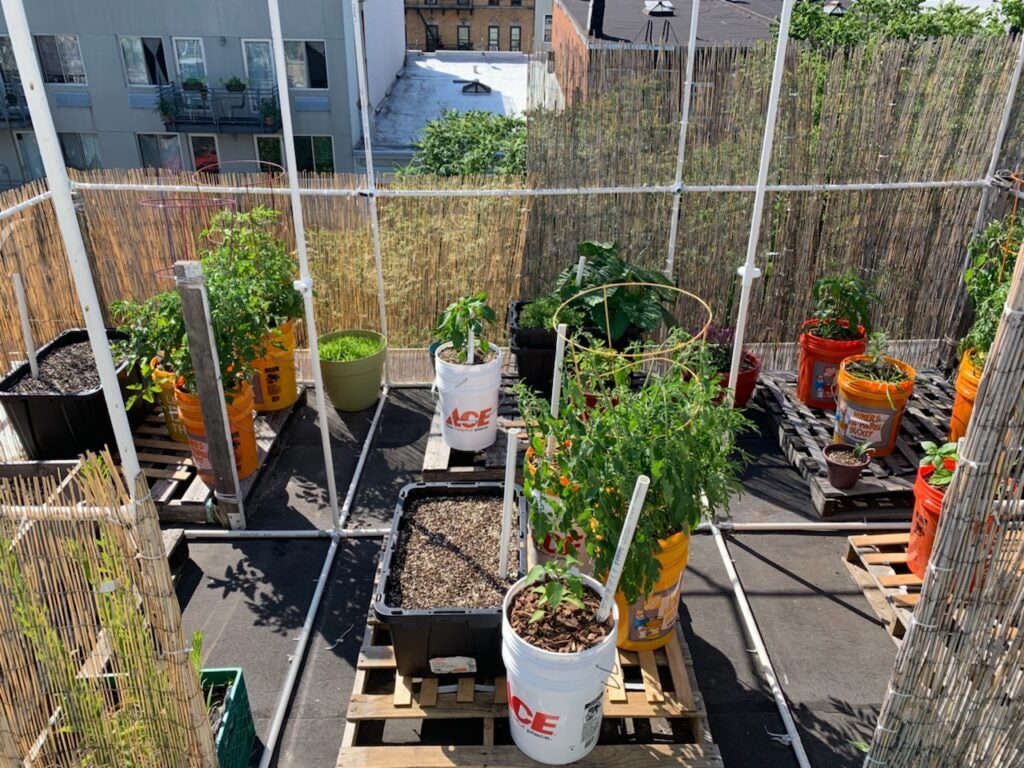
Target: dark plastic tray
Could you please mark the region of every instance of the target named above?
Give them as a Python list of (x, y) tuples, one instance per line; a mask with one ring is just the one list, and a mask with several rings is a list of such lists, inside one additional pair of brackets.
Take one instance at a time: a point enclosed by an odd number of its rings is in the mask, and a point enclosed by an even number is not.
[[(493, 676), (503, 674), (504, 668), (501, 659), (501, 607), (470, 609), (440, 607), (427, 610), (407, 610), (386, 605), (386, 597), (394, 553), (402, 527), (406, 505), (424, 498), (450, 496), (492, 495), (502, 498), (504, 484), (495, 482), (459, 483), (421, 483), (408, 484), (400, 491), (391, 529), (384, 552), (373, 608), (377, 619), (389, 627), (398, 673), (407, 676), (420, 676), (437, 674), (431, 669), (430, 659), (454, 657), (467, 657), (475, 660), (478, 675)], [(519, 576), (525, 574), (526, 564), (525, 544), (527, 511), (521, 489), (517, 485), (516, 492), (519, 515)], [(510, 557), (510, 571), (518, 565)]]
[[(27, 394), (8, 391), (23, 378), (30, 375), (29, 364), (25, 362), (0, 381), (0, 403), (4, 408), (30, 459), (35, 460), (54, 460), (73, 459), (85, 451), (99, 450), (108, 445), (116, 453), (116, 445), (101, 387), (74, 394)], [(73, 329), (61, 333), (38, 350), (39, 359), (44, 358), (48, 352), (89, 339), (85, 329)], [(138, 369), (125, 361), (117, 370), (123, 396), (130, 384), (138, 381)], [(129, 420), (134, 430), (145, 418), (149, 407), (141, 399), (129, 412)], [(125, 339), (124, 334), (114, 330), (107, 330), (108, 340)]]

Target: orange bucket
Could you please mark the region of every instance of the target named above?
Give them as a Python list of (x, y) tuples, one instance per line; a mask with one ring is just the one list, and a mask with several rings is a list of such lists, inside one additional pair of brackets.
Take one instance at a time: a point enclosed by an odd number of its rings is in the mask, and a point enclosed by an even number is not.
[(944, 496), (944, 491), (929, 484), (926, 479), (936, 470), (933, 466), (920, 467), (914, 485), (914, 493), (915, 501), (907, 551), (907, 563), (910, 570), (920, 578), (924, 579), (938, 527), (940, 514)]
[(160, 358), (154, 357), (150, 364), (154, 383), (159, 387), (158, 400), (168, 433), (169, 438), (177, 442), (189, 442), (185, 427), (180, 417), (174, 393), (174, 385), (176, 374), (159, 369)]
[[(232, 446), (239, 480), (247, 477), (256, 471), (259, 463), (255, 435), (252, 390), (248, 383), (243, 383), (239, 388), (226, 393), (229, 400), (226, 404), (232, 440)], [(185, 427), (194, 462), (200, 477), (209, 485), (214, 485), (199, 397), (176, 388), (174, 392), (180, 415)]]
[[(817, 319), (805, 322), (799, 341), (800, 347), (797, 388), (797, 398), (809, 406), (830, 410), (835, 410), (836, 380), (840, 364), (846, 357), (865, 354), (867, 339), (863, 328), (859, 326), (862, 336), (859, 340), (839, 341), (818, 337), (813, 334), (813, 329), (818, 323)], [(840, 324), (848, 327), (848, 323), (843, 320)]]
[(957, 378), (955, 384), (956, 395), (954, 400), (949, 435), (949, 442), (957, 442), (966, 432), (973, 409), (982, 372), (973, 363), (971, 359), (972, 350), (966, 350), (962, 357)]
[(837, 378), (838, 398), (833, 442), (855, 445), (870, 441), (876, 457), (887, 456), (894, 451), (903, 411), (912, 392), (916, 371), (906, 363), (889, 357), (883, 359), (901, 368), (910, 379), (895, 385), (855, 378), (846, 371), (848, 363), (870, 359), (862, 354), (845, 359), (840, 365)]
[(298, 394), (296, 379), (295, 356), (296, 341), (294, 332), (296, 320), (292, 319), (266, 334), (262, 341), (264, 356), (251, 362), (254, 372), (251, 378), (253, 393), (254, 409), (259, 412), (267, 412), (279, 410), (289, 407), (297, 400)]
[(615, 597), (620, 617), (617, 644), (620, 649), (634, 651), (654, 650), (665, 646), (670, 641), (677, 620), (683, 573), (688, 561), (690, 532), (679, 532), (659, 542), (661, 549), (656, 556), (661, 566), (660, 575), (650, 594), (632, 604), (628, 604), (622, 592), (617, 592)]

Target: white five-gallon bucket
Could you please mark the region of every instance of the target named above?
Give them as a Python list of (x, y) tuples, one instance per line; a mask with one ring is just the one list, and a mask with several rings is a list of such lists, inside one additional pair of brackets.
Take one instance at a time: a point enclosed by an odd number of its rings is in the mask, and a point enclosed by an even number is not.
[[(601, 728), (605, 683), (617, 661), (615, 641), (617, 635), (618, 611), (613, 607), (614, 626), (598, 645), (576, 653), (556, 653), (535, 648), (515, 633), (508, 620), (508, 611), (512, 598), (525, 587), (525, 577), (510, 588), (503, 603), (502, 624), (502, 656), (507, 672), (509, 719), (512, 737), (518, 748), (529, 757), (544, 764), (565, 765), (587, 756), (597, 743)], [(590, 577), (582, 576), (585, 583), (601, 594), (601, 585)]]
[(440, 396), (443, 438), (452, 449), (464, 451), (479, 451), (493, 444), (497, 436), (498, 403), (503, 357), (503, 351), (495, 345), (490, 346), (496, 353), (495, 359), (479, 365), (465, 365), (448, 363), (441, 359), (440, 353), (452, 346), (450, 342), (440, 345), (435, 356), (435, 384)]

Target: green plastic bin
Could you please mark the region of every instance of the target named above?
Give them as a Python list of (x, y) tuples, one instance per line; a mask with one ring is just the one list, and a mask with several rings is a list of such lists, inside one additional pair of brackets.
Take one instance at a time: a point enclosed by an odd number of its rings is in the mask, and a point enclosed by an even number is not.
[(250, 762), (250, 757), (255, 736), (255, 729), (242, 670), (241, 668), (211, 668), (201, 670), (200, 678), (204, 699), (209, 688), (215, 685), (228, 683), (230, 687), (226, 695), (224, 717), (215, 736), (215, 742), (220, 768), (247, 768)]

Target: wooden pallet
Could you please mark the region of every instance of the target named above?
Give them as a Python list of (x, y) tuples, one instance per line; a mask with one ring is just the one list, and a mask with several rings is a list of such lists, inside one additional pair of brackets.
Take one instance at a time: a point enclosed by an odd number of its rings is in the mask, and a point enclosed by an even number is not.
[[(342, 743), (336, 765), (340, 768), (512, 768), (541, 765), (524, 756), (512, 743), (509, 730), (505, 680), (465, 677), (409, 679), (397, 673), (387, 628), (371, 617), (367, 625), (348, 709)], [(592, 754), (573, 765), (629, 768), (655, 764), (688, 768), (721, 768), (722, 762), (717, 746), (713, 743), (685, 639), (680, 628), (663, 651), (635, 653), (619, 651), (619, 662), (606, 689), (601, 739)], [(407, 731), (410, 724), (416, 724), (414, 743), (385, 743), (386, 730)]]
[(795, 398), (796, 372), (766, 372), (761, 374), (758, 401), (777, 426), (777, 438), (788, 460), (808, 482), (814, 507), (822, 518), (908, 519), (913, 505), (912, 487), (920, 455), (918, 444), (926, 439), (942, 444), (947, 437), (953, 398), (952, 387), (937, 370), (923, 370), (918, 373), (913, 395), (904, 412), (894, 454), (873, 460), (855, 487), (845, 491), (835, 489), (826, 479), (826, 466), (821, 448), (831, 442), (834, 423), (834, 412), (811, 408)]
[(869, 534), (848, 537), (849, 546), (844, 559), (847, 568), (896, 643), (900, 646), (909, 626), (912, 613), (920, 597), (922, 579), (909, 571), (907, 564), (907, 547), (909, 539), (909, 531), (895, 533)]
[[(451, 449), (445, 441), (442, 434), (443, 421), (439, 401), (435, 407), (425, 452), (422, 473), (423, 480), (429, 482), (463, 482), (503, 480), (504, 476), (507, 445), (507, 429), (521, 427), (522, 423), (516, 399), (509, 388), (517, 379), (511, 376), (504, 376), (499, 396), (498, 421), (498, 436), (494, 444), (482, 451), (466, 452)], [(525, 441), (526, 433), (521, 431), (520, 438)], [(517, 469), (517, 477), (521, 478), (521, 469)]]
[[(161, 413), (157, 406), (136, 430), (133, 437), (141, 467), (148, 480), (160, 521), (166, 523), (226, 523), (218, 519), (215, 508), (207, 503), (213, 499), (213, 491), (197, 474), (188, 444), (174, 441), (170, 438)], [(241, 499), (247, 500), (275, 443), (293, 414), (305, 404), (306, 396), (303, 388), (295, 404), (289, 408), (257, 415), (255, 421), (256, 439), (260, 468), (240, 483)]]

